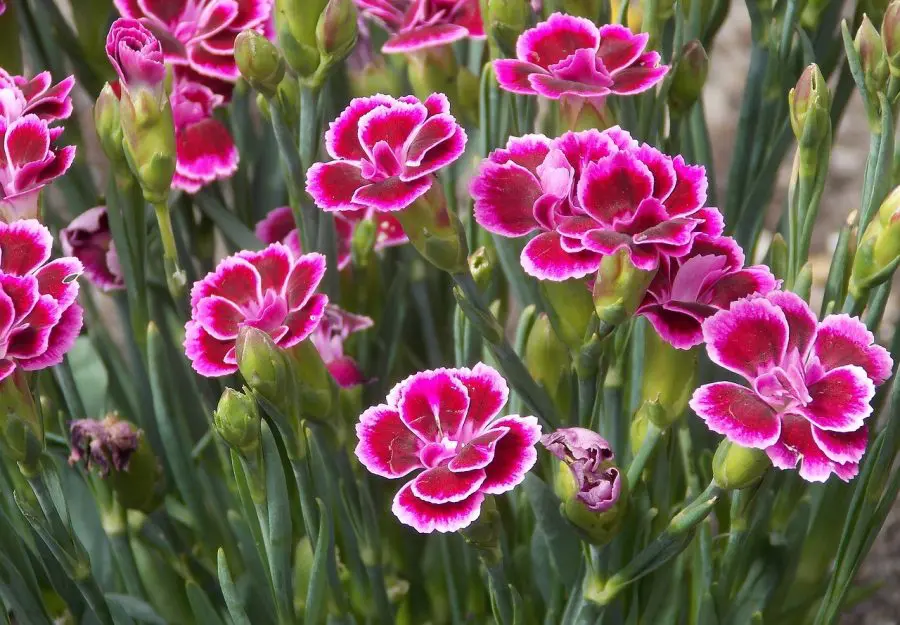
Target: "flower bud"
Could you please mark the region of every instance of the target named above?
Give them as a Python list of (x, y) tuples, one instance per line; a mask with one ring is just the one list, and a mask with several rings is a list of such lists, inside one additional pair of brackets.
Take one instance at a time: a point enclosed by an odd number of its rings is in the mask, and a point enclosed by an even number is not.
[(320, 58), (316, 38), (316, 27), (320, 16), (328, 0), (276, 0), (274, 13), (279, 47), (292, 70), (302, 77), (310, 76), (318, 69)]
[(564, 428), (542, 437), (541, 444), (567, 467), (558, 467), (554, 484), (557, 494), (563, 501), (562, 510), (568, 520), (581, 530), (589, 542), (600, 545), (608, 543), (621, 527), (627, 500), (624, 476), (613, 462), (614, 456), (607, 441), (595, 432), (582, 428)]
[(471, 525), (459, 531), (468, 544), (477, 551), (482, 560), (489, 566), (499, 563), (502, 557), (500, 541), (503, 532), (502, 527), (502, 520), (493, 496), (487, 496), (484, 500), (478, 517)]
[(350, 53), (356, 43), (358, 30), (357, 21), (357, 11), (353, 0), (329, 0), (319, 17), (316, 28), (316, 39), (319, 52), (324, 62), (330, 64), (338, 63)]
[(226, 443), (240, 455), (249, 457), (259, 449), (261, 432), (260, 428), (261, 420), (256, 402), (251, 396), (227, 387), (221, 396), (216, 410), (214, 414), (214, 425), (218, 433)]
[(888, 5), (883, 19), (881, 31), (888, 64), (891, 75), (896, 76), (900, 76), (900, 0), (894, 0)]
[(664, 429), (676, 421), (686, 410), (694, 387), (697, 365), (697, 349), (683, 350), (677, 349), (662, 339), (651, 326), (645, 332), (644, 361), (644, 373), (642, 377), (641, 399), (643, 403), (652, 404), (648, 408), (647, 415), (660, 429)]
[(292, 378), (286, 354), (271, 338), (266, 332), (249, 326), (244, 326), (240, 329), (236, 343), (236, 355), (239, 371), (248, 385), (261, 396), (280, 409), (290, 404)]
[(582, 279), (573, 279), (558, 282), (545, 280), (538, 282), (546, 305), (552, 317), (553, 326), (564, 343), (571, 349), (576, 350), (581, 348), (584, 342), (587, 329), (594, 311), (594, 306), (590, 290)]
[(0, 453), (6, 458), (17, 463), (26, 475), (32, 474), (38, 470), (39, 459), (44, 447), (44, 428), (32, 395), (28, 387), (26, 374), (18, 368), (0, 383)]
[[(642, 3), (629, 1), (623, 23), (634, 33), (642, 31), (643, 19)], [(611, 17), (611, 21), (615, 22), (622, 10), (623, 0), (611, 0), (610, 5)]]
[(860, 58), (866, 89), (871, 96), (885, 90), (889, 69), (883, 40), (877, 30), (869, 19), (867, 15), (863, 15), (862, 21), (854, 39), (854, 47)]
[(485, 22), (492, 39), (504, 57), (515, 57), (515, 48), (518, 37), (524, 32), (529, 21), (531, 9), (527, 0), (486, 0)]
[(96, 101), (94, 109), (94, 116), (95, 126), (103, 151), (111, 163), (117, 167), (127, 166), (123, 143), (123, 135), (120, 117), (120, 88), (118, 83), (112, 84), (106, 83)]
[(683, 115), (688, 112), (701, 95), (707, 77), (709, 66), (709, 59), (703, 46), (698, 40), (689, 41), (682, 49), (681, 55), (676, 66), (668, 96), (668, 102), (670, 107), (675, 114)]
[(493, 277), (493, 267), (496, 261), (492, 257), (491, 253), (486, 247), (482, 246), (469, 255), (468, 261), (469, 268), (473, 278), (480, 291), (484, 292), (490, 287)]
[(234, 54), (237, 65), (244, 79), (255, 89), (268, 98), (274, 95), (285, 74), (285, 65), (284, 60), (279, 51), (267, 37), (253, 30), (245, 30), (236, 37), (234, 45)]
[(312, 342), (307, 339), (290, 348), (286, 353), (292, 374), (295, 401), (300, 414), (303, 418), (318, 421), (325, 421), (330, 417), (333, 403), (337, 392), (331, 374)]
[(889, 194), (880, 207), (877, 215), (867, 226), (854, 257), (849, 283), (849, 291), (854, 297), (861, 298), (867, 290), (886, 281), (893, 273), (900, 259), (900, 187), (897, 187)]
[(593, 301), (596, 313), (599, 319), (613, 326), (621, 324), (631, 318), (641, 301), (656, 271), (641, 270), (634, 266), (625, 249), (603, 258), (595, 280), (593, 291)]
[(359, 266), (363, 266), (367, 264), (370, 257), (375, 248), (378, 237), (378, 228), (373, 219), (364, 219), (356, 224), (352, 234), (351, 243), (351, 253), (354, 265)]
[(433, 184), (429, 190), (406, 208), (392, 213), (400, 223), (410, 242), (423, 257), (438, 268), (449, 273), (461, 273), (467, 270), (467, 262), (468, 250), (464, 231), (455, 210), (448, 208), (443, 192), (439, 184)]
[(569, 414), (572, 399), (570, 370), (571, 364), (569, 349), (557, 336), (552, 327), (546, 314), (541, 313), (536, 317), (527, 338), (525, 349), (524, 358), (527, 369), (537, 383), (543, 386), (555, 404), (560, 414)]
[(795, 135), (801, 147), (818, 147), (824, 139), (830, 135), (830, 94), (824, 77), (816, 64), (810, 64), (803, 72), (795, 87), (789, 93), (788, 98), (791, 124)]
[(756, 483), (772, 464), (764, 450), (743, 447), (732, 442), (727, 439), (723, 439), (716, 450), (713, 460), (713, 476), (716, 483), (724, 489), (729, 490), (738, 490), (746, 488)]

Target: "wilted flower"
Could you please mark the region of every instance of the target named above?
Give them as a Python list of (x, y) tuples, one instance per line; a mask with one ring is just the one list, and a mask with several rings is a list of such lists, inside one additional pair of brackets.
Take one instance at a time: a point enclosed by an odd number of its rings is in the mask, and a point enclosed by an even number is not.
[(124, 280), (115, 245), (110, 230), (106, 206), (98, 206), (87, 210), (75, 218), (67, 227), (60, 231), (60, 239), (63, 251), (66, 256), (74, 256), (84, 265), (84, 274), (98, 287), (106, 291), (118, 290), (124, 288)]
[(654, 51), (644, 52), (649, 38), (647, 33), (634, 34), (626, 26), (610, 24), (597, 28), (591, 20), (555, 12), (547, 20), (524, 32), (516, 43), (516, 59), (503, 59), (494, 61), (494, 69), (500, 86), (513, 93), (544, 96), (552, 99), (571, 98), (587, 101), (598, 109), (602, 107), (605, 97), (611, 94), (626, 95), (639, 93), (650, 89), (660, 81), (668, 70), (668, 66), (660, 64), (660, 54)]
[(7, 221), (38, 216), (38, 196), (43, 187), (66, 172), (73, 162), (76, 148), (72, 146), (57, 147), (56, 141), (63, 132), (63, 127), (50, 127), (50, 123), (67, 118), (72, 112), (71, 91), (75, 83), (71, 76), (53, 86), (49, 72), (42, 72), (30, 80), (20, 76), (11, 76), (0, 68), (0, 136), (3, 140), (0, 156), (0, 219)]
[(891, 375), (892, 361), (887, 351), (874, 343), (874, 338), (861, 321), (844, 314), (827, 316), (819, 323), (807, 304), (794, 293), (773, 291), (764, 297), (758, 296), (740, 300), (709, 318), (703, 325), (703, 333), (710, 358), (719, 365), (744, 377), (750, 384), (750, 388), (729, 382), (707, 384), (695, 390), (690, 406), (706, 423), (709, 428), (741, 446), (765, 450), (774, 465), (782, 469), (793, 469), (800, 462), (799, 475), (807, 481), (825, 481), (832, 472), (846, 482), (855, 476), (868, 441), (866, 419), (871, 413), (875, 387)]
[[(356, 226), (366, 218), (374, 221), (377, 229), (374, 247), (375, 251), (407, 243), (407, 238), (398, 222), (390, 214), (369, 210), (339, 212), (335, 217), (335, 226), (338, 242), (338, 267), (341, 271), (351, 263), (351, 245)], [(268, 244), (276, 242), (284, 243), (295, 255), (302, 254), (299, 235), (291, 208), (287, 205), (270, 211), (267, 216), (256, 225), (255, 232), (260, 240)]]
[(767, 266), (759, 265), (744, 268), (744, 255), (739, 245), (730, 237), (712, 237), (701, 234), (696, 237), (690, 252), (679, 258), (664, 258), (637, 311), (648, 319), (662, 338), (676, 348), (685, 349), (698, 345), (703, 341), (701, 325), (703, 321), (719, 310), (727, 309), (732, 302), (756, 293), (765, 294), (777, 287), (777, 281)]
[(307, 338), (319, 323), (328, 298), (314, 292), (325, 272), (325, 258), (315, 253), (295, 257), (285, 245), (275, 243), (258, 252), (242, 251), (221, 261), (215, 270), (194, 284), (191, 293), (191, 320), (186, 323), (185, 351), (195, 370), (202, 375), (210, 377), (226, 375), (238, 371), (235, 345), (239, 331), (244, 326), (256, 328), (268, 334), (280, 348), (292, 347)]
[(701, 208), (706, 200), (707, 181), (703, 167), (687, 165), (680, 155), (672, 158), (647, 145), (638, 145), (626, 131), (616, 127), (603, 131), (570, 132), (552, 141), (541, 134), (510, 138), (506, 148), (496, 150), (483, 162), (470, 187), (475, 201), (475, 220), (488, 231), (508, 237), (520, 237), (536, 230), (541, 232), (524, 247), (520, 260), (526, 272), (540, 279), (557, 281), (587, 276), (597, 271), (603, 258), (623, 248), (636, 268), (651, 271), (657, 269), (661, 258), (686, 256), (695, 237), (702, 232), (716, 237), (722, 233), (723, 219), (715, 208)]
[(223, 104), (225, 99), (207, 87), (196, 82), (178, 81), (170, 98), (176, 134), (176, 170), (172, 182), (173, 187), (191, 193), (196, 193), (204, 186), (217, 180), (230, 177), (238, 168), (239, 154), (228, 128), (213, 116), (213, 109)]
[(73, 465), (84, 460), (87, 468), (96, 467), (102, 477), (108, 476), (111, 471), (127, 471), (131, 457), (136, 451), (143, 432), (135, 428), (127, 421), (118, 419), (114, 414), (101, 420), (89, 419), (78, 419), (70, 423), (71, 449), (68, 463)]
[(400, 521), (423, 533), (456, 531), (469, 525), (478, 517), (485, 495), (505, 493), (519, 484), (536, 461), (535, 445), (540, 437), (541, 429), (534, 417), (509, 416), (495, 419), (507, 401), (508, 389), (505, 381), (494, 369), (480, 363), (473, 368), (441, 369), (416, 373), (394, 387), (387, 397), (387, 403), (371, 407), (362, 414), (356, 428), (359, 441), (355, 454), (370, 472), (389, 478), (400, 478), (418, 469), (425, 469), (400, 489), (394, 499), (392, 510)]
[(53, 239), (48, 229), (35, 219), (15, 221), (10, 224), (0, 223), (0, 347), (0, 380), (5, 379), (18, 366), (27, 371), (37, 370), (59, 364), (78, 336), (82, 325), (82, 308), (75, 302), (79, 289), (76, 279), (82, 271), (82, 265), (76, 258), (62, 257), (49, 262)]
[(362, 17), (375, 20), (385, 28), (391, 35), (382, 48), (384, 53), (406, 53), (431, 47), (444, 45), (466, 38), (480, 39), (486, 37), (478, 0), (355, 0)]
[(443, 94), (433, 94), (423, 104), (411, 95), (398, 99), (379, 94), (369, 97), (355, 99), (331, 124), (325, 135), (325, 147), (334, 160), (326, 163), (315, 163), (307, 173), (307, 190), (321, 209), (328, 211), (340, 211), (366, 209), (393, 211), (401, 210), (426, 193), (435, 181), (434, 172), (458, 159), (465, 149), (466, 133), (449, 112), (449, 102)]
[(230, 96), (231, 86), (240, 76), (234, 57), (234, 40), (241, 31), (249, 29), (263, 32), (270, 20), (273, 0), (172, 0), (151, 2), (140, 0), (115, 0), (114, 4), (122, 16), (141, 21), (161, 42), (166, 62), (172, 65), (177, 76), (200, 81), (209, 86), (217, 93), (226, 97)]
[(370, 328), (374, 322), (369, 317), (348, 312), (334, 305), (327, 305), (324, 310), (321, 321), (310, 336), (312, 342), (331, 375), (339, 386), (346, 388), (360, 384), (365, 381), (363, 374), (355, 360), (344, 353), (344, 343), (351, 334)]

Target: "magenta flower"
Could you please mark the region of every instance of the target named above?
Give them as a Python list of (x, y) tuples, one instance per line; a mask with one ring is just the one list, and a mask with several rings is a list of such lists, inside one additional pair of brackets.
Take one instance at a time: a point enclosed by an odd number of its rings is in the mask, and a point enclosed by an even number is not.
[[(344, 211), (336, 215), (335, 224), (338, 242), (338, 270), (344, 270), (351, 263), (351, 243), (356, 226), (362, 221), (369, 218), (374, 220), (377, 228), (375, 247), (376, 251), (407, 243), (408, 239), (396, 219), (389, 214), (370, 210), (361, 210), (357, 211)], [(290, 206), (284, 206), (273, 210), (256, 225), (255, 232), (260, 240), (267, 244), (277, 242), (283, 243), (296, 255), (302, 254), (298, 230), (297, 230)]]
[(86, 211), (79, 215), (64, 229), (60, 231), (60, 239), (63, 251), (66, 256), (73, 256), (81, 262), (84, 268), (84, 273), (93, 284), (105, 291), (122, 290), (125, 284), (115, 245), (110, 230), (106, 206), (97, 206)]
[(224, 104), (224, 98), (202, 84), (182, 80), (177, 82), (170, 99), (176, 132), (176, 170), (172, 183), (172, 187), (191, 193), (196, 193), (204, 186), (220, 179), (225, 179), (237, 172), (239, 157), (238, 151), (229, 131), (223, 123), (213, 117), (213, 108)]
[(644, 92), (659, 83), (668, 70), (668, 66), (660, 65), (660, 55), (654, 51), (644, 52), (650, 35), (646, 33), (634, 34), (625, 26), (610, 24), (598, 28), (587, 19), (554, 12), (547, 20), (524, 32), (516, 43), (516, 59), (503, 59), (494, 61), (494, 69), (500, 86), (513, 93), (542, 96), (553, 99), (570, 98), (586, 100), (597, 108), (602, 107), (604, 98), (609, 94), (626, 95)]
[(861, 321), (843, 314), (827, 316), (819, 323), (807, 304), (794, 293), (773, 291), (764, 297), (758, 296), (735, 301), (728, 310), (719, 311), (703, 323), (703, 333), (710, 359), (747, 379), (749, 387), (723, 381), (705, 385), (696, 390), (689, 405), (711, 428), (738, 445), (765, 450), (774, 465), (782, 469), (793, 469), (800, 463), (799, 476), (808, 481), (825, 481), (832, 472), (846, 482), (856, 475), (869, 438), (865, 421), (871, 413), (875, 387), (891, 376), (892, 362), (888, 352), (879, 346)]
[(282, 348), (292, 347), (308, 337), (321, 320), (328, 297), (314, 292), (325, 273), (325, 259), (321, 254), (312, 253), (295, 257), (285, 245), (275, 243), (258, 252), (242, 251), (221, 261), (215, 270), (194, 284), (191, 293), (191, 320), (186, 323), (185, 352), (197, 372), (208, 377), (227, 375), (238, 371), (234, 346), (241, 326), (250, 326), (266, 332)]
[(372, 319), (366, 316), (350, 313), (334, 305), (329, 305), (325, 307), (321, 321), (309, 337), (332, 376), (340, 387), (345, 388), (354, 386), (364, 383), (365, 379), (356, 361), (344, 353), (344, 343), (351, 334), (370, 328), (374, 323)]
[(578, 427), (560, 429), (543, 436), (540, 441), (547, 450), (569, 467), (575, 482), (577, 499), (582, 502), (589, 511), (600, 513), (611, 509), (619, 499), (622, 488), (622, 479), (618, 468), (613, 465), (614, 455), (608, 442), (594, 431)]
[(353, 100), (331, 125), (325, 136), (325, 148), (335, 160), (325, 163), (315, 163), (307, 173), (307, 191), (319, 207), (327, 211), (342, 211), (368, 209), (395, 211), (405, 208), (428, 191), (435, 180), (434, 172), (456, 160), (465, 150), (466, 133), (449, 112), (449, 102), (444, 94), (433, 94), (423, 103), (411, 95), (398, 99), (380, 94)]
[(733, 238), (700, 234), (695, 239), (690, 253), (678, 258), (664, 257), (636, 313), (646, 317), (665, 341), (679, 349), (688, 349), (703, 342), (701, 323), (719, 310), (727, 309), (734, 301), (756, 293), (763, 295), (778, 287), (778, 282), (765, 264), (744, 268), (744, 253)]
[(36, 220), (28, 219), (8, 224), (0, 222), (0, 381), (10, 375), (17, 366), (26, 371), (43, 369), (60, 363), (66, 353), (73, 345), (82, 327), (82, 308), (76, 303), (79, 287), (76, 279), (82, 271), (82, 265), (76, 258), (62, 257), (49, 262), (53, 239), (48, 229)]
[(109, 415), (102, 420), (88, 419), (78, 419), (69, 423), (71, 440), (71, 452), (67, 462), (73, 466), (84, 459), (87, 470), (96, 467), (101, 477), (108, 477), (111, 470), (118, 472), (128, 470), (130, 460), (138, 448), (143, 432), (128, 422), (120, 419), (115, 415)]
[(231, 86), (240, 76), (234, 57), (234, 40), (241, 31), (249, 29), (264, 32), (271, 17), (273, 0), (115, 0), (114, 4), (122, 16), (141, 21), (161, 42), (165, 61), (174, 67), (177, 77), (202, 82), (224, 97), (230, 96)]
[(29, 80), (21, 76), (11, 76), (0, 68), (0, 139), (2, 143), (0, 154), (0, 218), (8, 222), (20, 219), (37, 217), (39, 193), (44, 187), (67, 171), (75, 157), (75, 146), (59, 146), (55, 143), (63, 131), (62, 127), (50, 127), (53, 122), (67, 118), (72, 112), (71, 92), (75, 81), (71, 76), (53, 86), (49, 73), (43, 72)]
[(485, 495), (505, 493), (518, 485), (537, 460), (535, 446), (542, 431), (535, 417), (509, 416), (495, 419), (507, 401), (508, 389), (505, 380), (493, 369), (479, 362), (474, 368), (440, 369), (416, 373), (394, 387), (387, 397), (387, 403), (371, 407), (362, 414), (356, 428), (359, 441), (355, 452), (361, 463), (374, 474), (389, 478), (400, 478), (418, 469), (425, 469), (399, 489), (391, 509), (400, 521), (423, 533), (456, 531), (467, 526), (477, 518)]
[(391, 34), (381, 50), (385, 53), (406, 53), (447, 44), (467, 38), (483, 39), (485, 34), (478, 0), (356, 0), (361, 16), (377, 21)]
[(702, 208), (706, 200), (707, 181), (703, 167), (687, 165), (681, 156), (672, 158), (647, 145), (638, 145), (625, 130), (616, 127), (603, 131), (569, 132), (552, 141), (541, 134), (510, 138), (506, 148), (495, 150), (481, 165), (469, 188), (475, 201), (474, 217), (489, 232), (516, 238), (538, 230), (539, 234), (524, 247), (520, 262), (527, 273), (540, 279), (559, 281), (587, 276), (597, 271), (603, 257), (625, 248), (638, 269), (656, 270), (661, 258), (686, 256), (695, 237), (702, 233), (717, 237), (723, 231), (722, 217), (715, 208)]
[(166, 96), (164, 83), (166, 71), (160, 42), (151, 32), (135, 19), (120, 18), (113, 23), (107, 36), (106, 52), (111, 64), (119, 78), (121, 88), (129, 94), (132, 90), (147, 89), (152, 93), (156, 101), (163, 101)]

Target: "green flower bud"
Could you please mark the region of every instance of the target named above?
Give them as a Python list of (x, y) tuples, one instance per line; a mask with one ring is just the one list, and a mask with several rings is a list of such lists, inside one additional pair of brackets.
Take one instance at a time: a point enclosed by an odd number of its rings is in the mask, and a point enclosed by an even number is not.
[(237, 65), (244, 79), (255, 89), (267, 97), (272, 97), (275, 93), (285, 74), (285, 64), (282, 55), (272, 42), (265, 36), (253, 30), (245, 30), (236, 37), (234, 45), (234, 54)]
[(260, 448), (261, 420), (256, 401), (251, 396), (227, 387), (221, 396), (216, 410), (214, 414), (214, 425), (218, 433), (229, 446), (241, 455), (249, 457)]
[(831, 100), (826, 80), (816, 64), (811, 64), (803, 72), (795, 87), (789, 93), (788, 98), (791, 124), (795, 135), (801, 147), (815, 147), (820, 145), (824, 139), (830, 136), (830, 112)]
[(296, 73), (302, 77), (308, 77), (314, 74), (319, 65), (320, 59), (316, 38), (316, 27), (320, 16), (328, 0), (276, 0), (274, 13), (279, 47), (288, 65)]
[(614, 326), (623, 323), (633, 316), (656, 272), (635, 268), (626, 250), (619, 250), (614, 254), (606, 256), (602, 259), (595, 281), (593, 292), (593, 301), (596, 313), (600, 320)]
[(40, 457), (44, 448), (44, 428), (28, 385), (26, 374), (18, 368), (0, 383), (0, 455), (19, 464), (21, 470), (27, 476), (37, 472)]
[(139, 89), (132, 93), (123, 90), (120, 102), (121, 127), (123, 132), (125, 153), (129, 165), (140, 185), (146, 200), (153, 204), (164, 204), (168, 198), (176, 163), (176, 147), (174, 126), (170, 104), (164, 93), (161, 102), (150, 89)]
[(299, 413), (303, 418), (318, 421), (325, 421), (330, 417), (332, 408), (336, 397), (336, 390), (332, 377), (318, 352), (311, 341), (307, 339), (289, 349), (286, 353), (292, 374), (296, 405), (299, 409)]
[(502, 521), (494, 497), (488, 496), (484, 499), (479, 517), (470, 525), (460, 531), (466, 542), (477, 551), (482, 560), (489, 566), (499, 563), (502, 558), (500, 539), (502, 535)]
[(781, 233), (775, 233), (770, 244), (767, 262), (774, 276), (780, 280), (785, 280), (787, 276), (788, 253), (787, 244)]
[(863, 19), (854, 39), (854, 47), (859, 55), (864, 77), (866, 89), (871, 96), (885, 91), (889, 70), (884, 43), (879, 33), (867, 16), (863, 14)]
[(697, 365), (697, 349), (681, 350), (672, 346), (661, 338), (652, 327), (648, 327), (645, 333), (644, 360), (644, 373), (642, 377), (641, 400), (649, 405), (647, 415), (660, 429), (664, 429), (676, 421), (685, 412), (694, 387)]
[(493, 268), (496, 261), (493, 257), (492, 249), (489, 251), (486, 247), (482, 246), (469, 255), (468, 261), (469, 268), (473, 278), (480, 291), (484, 292), (490, 287), (493, 277)]
[(678, 115), (685, 115), (699, 98), (701, 94), (707, 77), (709, 66), (709, 59), (705, 50), (699, 41), (693, 40), (684, 46), (675, 69), (668, 97), (668, 103), (673, 112)]
[(871, 288), (889, 279), (900, 261), (900, 187), (896, 187), (886, 198), (879, 209), (878, 215), (867, 226), (854, 257), (849, 283), (849, 290), (852, 295), (859, 299)]
[(357, 39), (357, 11), (353, 0), (329, 0), (319, 17), (316, 28), (316, 37), (318, 49), (323, 61), (328, 64), (334, 64), (340, 62), (352, 51)]
[(527, 26), (532, 12), (528, 0), (487, 0), (484, 12), (485, 18), (485, 23), (492, 40), (504, 57), (515, 57), (515, 48), (518, 37), (523, 33)]
[(524, 355), (525, 364), (529, 372), (538, 384), (544, 387), (561, 414), (569, 414), (572, 400), (570, 352), (566, 345), (560, 340), (554, 331), (546, 314), (542, 313), (536, 317), (527, 338)]
[(738, 490), (746, 488), (757, 482), (772, 464), (764, 450), (747, 448), (733, 443), (727, 439), (723, 439), (716, 450), (713, 460), (713, 476), (717, 484), (727, 490)]
[(290, 406), (292, 379), (289, 362), (284, 350), (277, 346), (267, 333), (256, 328), (245, 326), (240, 329), (236, 343), (236, 358), (240, 372), (247, 384), (262, 397), (280, 409)]
[(423, 257), (438, 268), (449, 273), (462, 273), (468, 270), (467, 262), (468, 249), (464, 230), (455, 211), (449, 208), (440, 185), (433, 185), (428, 191), (403, 210), (392, 213), (400, 223), (410, 242)]
[(563, 342), (571, 349), (576, 350), (581, 348), (584, 343), (586, 332), (594, 311), (594, 305), (591, 293), (582, 279), (572, 279), (558, 282), (545, 280), (539, 282), (540, 288), (553, 319), (553, 325)]
[(882, 23), (881, 34), (883, 41), (890, 73), (894, 76), (900, 76), (900, 0), (894, 0), (887, 7)]

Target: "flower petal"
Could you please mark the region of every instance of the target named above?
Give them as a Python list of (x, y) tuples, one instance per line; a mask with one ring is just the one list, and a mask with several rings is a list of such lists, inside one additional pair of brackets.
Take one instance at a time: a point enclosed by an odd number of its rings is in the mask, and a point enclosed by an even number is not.
[(326, 163), (314, 163), (307, 172), (306, 190), (319, 208), (328, 211), (355, 210), (361, 207), (353, 201), (356, 192), (363, 186), (370, 183), (363, 177), (359, 168), (354, 164), (342, 161), (334, 161)]
[(392, 511), (401, 522), (412, 527), (420, 533), (429, 533), (436, 531), (444, 533), (457, 531), (466, 527), (478, 518), (484, 495), (480, 492), (476, 492), (466, 499), (459, 502), (436, 504), (425, 502), (414, 495), (411, 483), (407, 483), (398, 492), (393, 500)]
[(505, 428), (509, 430), (496, 444), (493, 461), (485, 468), (486, 478), (480, 488), (482, 492), (495, 495), (507, 492), (520, 483), (537, 461), (537, 453), (535, 447), (541, 436), (541, 428), (536, 418), (531, 416), (523, 417), (512, 415), (492, 422), (492, 429)]
[(236, 364), (226, 364), (225, 356), (234, 346), (234, 341), (221, 341), (214, 338), (197, 322), (192, 320), (187, 322), (185, 328), (186, 332), (184, 341), (185, 353), (195, 371), (204, 377), (217, 377), (234, 373), (238, 369)]
[(845, 314), (826, 316), (819, 324), (814, 345), (814, 353), (826, 370), (850, 364), (862, 367), (877, 386), (890, 377), (893, 364), (889, 352), (875, 343), (874, 336), (858, 318), (853, 318)]
[(546, 74), (547, 70), (537, 65), (513, 59), (502, 59), (493, 61), (493, 68), (499, 86), (509, 92), (522, 95), (532, 95), (536, 93), (532, 85), (530, 78), (534, 75)]
[(554, 13), (545, 21), (540, 23), (534, 28), (527, 30), (517, 39), (516, 54), (519, 60), (535, 64), (545, 68), (560, 62), (581, 48), (597, 49), (600, 39), (598, 28), (588, 19), (558, 13)]
[(846, 365), (828, 371), (823, 377), (808, 388), (812, 401), (802, 409), (802, 414), (815, 425), (822, 429), (837, 432), (846, 432), (858, 430), (872, 411), (870, 401), (874, 397), (875, 387), (862, 368), (855, 365)]
[(330, 123), (329, 129), (325, 134), (325, 144), (327, 152), (335, 159), (343, 159), (358, 161), (366, 157), (366, 153), (359, 141), (358, 130), (360, 119), (369, 112), (380, 107), (389, 107), (393, 105), (394, 99), (385, 95), (378, 94), (371, 96), (353, 99), (340, 115)]
[(676, 177), (675, 187), (669, 195), (665, 198), (664, 203), (670, 215), (690, 215), (706, 203), (708, 183), (704, 167), (699, 165), (687, 165), (682, 156), (676, 156), (672, 162)]
[(494, 369), (483, 363), (477, 363), (472, 369), (460, 368), (455, 370), (455, 376), (466, 388), (470, 403), (465, 420), (458, 434), (459, 440), (468, 440), (482, 431), (487, 425), (501, 410), (508, 400), (509, 391), (505, 379)]
[(356, 427), (358, 442), (355, 453), (360, 462), (372, 473), (387, 478), (395, 478), (403, 476), (418, 468), (424, 467), (417, 456), (423, 444), (405, 425), (400, 418), (399, 413), (395, 408), (384, 405), (376, 405), (363, 412)]
[(359, 140), (369, 159), (374, 161), (374, 148), (380, 142), (384, 141), (393, 153), (399, 154), (407, 141), (426, 120), (428, 113), (424, 106), (419, 103), (411, 104), (397, 101), (390, 107), (379, 107), (375, 108), (361, 117), (358, 123), (358, 134)]
[(447, 466), (453, 472), (469, 471), (476, 469), (482, 469), (492, 462), (495, 454), (496, 444), (510, 429), (503, 427), (490, 429), (472, 439), (457, 452), (456, 456), (451, 459)]
[(314, 331), (321, 321), (329, 299), (326, 295), (317, 293), (312, 295), (302, 307), (289, 313), (283, 322), (288, 331), (276, 341), (280, 346), (286, 348), (291, 347), (305, 339)]
[(288, 299), (288, 306), (292, 309), (302, 306), (316, 289), (324, 276), (326, 269), (326, 261), (324, 256), (318, 253), (311, 253), (300, 256), (292, 267), (286, 283), (284, 293)]
[(486, 159), (470, 185), (470, 192), (474, 200), (474, 216), (478, 224), (490, 232), (509, 237), (523, 236), (537, 228), (538, 224), (533, 215), (534, 204), (542, 194), (540, 184), (534, 175), (523, 167), (512, 162), (499, 164)]
[(203, 186), (216, 180), (228, 178), (237, 171), (239, 158), (237, 148), (227, 128), (218, 120), (210, 118), (189, 125), (178, 132), (176, 150), (177, 156), (176, 173), (190, 180), (198, 182)]
[(788, 340), (788, 325), (784, 313), (769, 301), (761, 298), (737, 300), (729, 310), (720, 311), (703, 323), (703, 334), (711, 360), (723, 367), (752, 380), (762, 372), (779, 364), (785, 356)]
[(612, 225), (615, 221), (624, 219), (634, 214), (643, 200), (651, 197), (653, 189), (653, 178), (648, 167), (626, 152), (619, 152), (610, 156), (589, 164), (585, 169), (578, 183), (577, 194), (581, 207), (590, 215), (603, 224)]
[(403, 389), (398, 404), (400, 416), (409, 429), (426, 442), (440, 442), (443, 437), (454, 440), (466, 417), (470, 404), (470, 400), (465, 386), (453, 374), (453, 370), (440, 369), (420, 372), (401, 382)]
[(404, 182), (398, 177), (389, 178), (377, 183), (369, 184), (358, 189), (353, 193), (352, 200), (357, 207), (361, 205), (384, 211), (396, 211), (405, 208), (428, 191), (431, 187), (433, 182), (433, 176), (425, 176), (413, 180)]
[(806, 302), (796, 294), (788, 291), (778, 291), (774, 290), (767, 294), (766, 299), (779, 307), (784, 315), (788, 325), (788, 340), (787, 349), (789, 353), (796, 348), (801, 358), (805, 360), (813, 343), (817, 331), (816, 327), (817, 323), (816, 317)]
[(278, 293), (282, 293), (292, 268), (292, 255), (289, 248), (277, 241), (260, 251), (242, 251), (235, 255), (247, 261), (256, 269), (260, 276), (260, 288), (263, 293), (269, 289), (273, 290)]
[(469, 36), (469, 32), (465, 27), (453, 24), (436, 24), (434, 25), (414, 28), (402, 31), (390, 37), (382, 48), (382, 52), (387, 54), (396, 53), (406, 53), (427, 48), (446, 45), (465, 38)]
[(850, 432), (831, 432), (812, 426), (812, 435), (816, 444), (828, 458), (837, 463), (856, 463), (860, 462), (866, 451), (869, 436), (867, 426), (862, 426), (858, 430)]
[(257, 270), (246, 260), (236, 257), (228, 257), (203, 279), (195, 283), (191, 292), (191, 308), (195, 310), (201, 298), (217, 295), (229, 300), (240, 306), (262, 298), (261, 287), (261, 279)]
[(600, 265), (601, 255), (588, 251), (569, 253), (562, 248), (560, 235), (555, 232), (545, 232), (532, 239), (523, 249), (520, 257), (520, 261), (525, 272), (536, 278), (557, 281), (561, 281), (573, 278), (581, 278), (597, 271)]
[(694, 393), (689, 404), (692, 409), (706, 424), (712, 431), (724, 435), (734, 443), (746, 447), (765, 449), (777, 441), (782, 428), (778, 415), (750, 389), (730, 382), (718, 382), (701, 386)]
[(481, 469), (476, 469), (463, 472), (452, 472), (445, 466), (439, 466), (425, 470), (421, 473), (411, 482), (413, 494), (418, 498), (429, 503), (438, 504), (457, 502), (464, 500), (476, 492), (485, 480), (485, 471)]
[(53, 240), (52, 236), (47, 228), (34, 219), (18, 220), (9, 224), (0, 224), (0, 271), (20, 276), (29, 273), (44, 263), (49, 259)]
[(642, 33), (633, 34), (631, 30), (624, 26), (616, 24), (606, 24), (599, 29), (600, 43), (597, 53), (607, 71), (613, 72), (629, 65), (639, 58), (645, 48), (650, 34)]
[(825, 482), (833, 472), (846, 482), (855, 474), (854, 463), (840, 464), (832, 461), (817, 444), (812, 432), (813, 428), (806, 419), (798, 415), (789, 414), (784, 416), (782, 426), (782, 434), (778, 442), (766, 451), (775, 466), (784, 469), (793, 469), (800, 462), (799, 476), (805, 480), (812, 482)]

